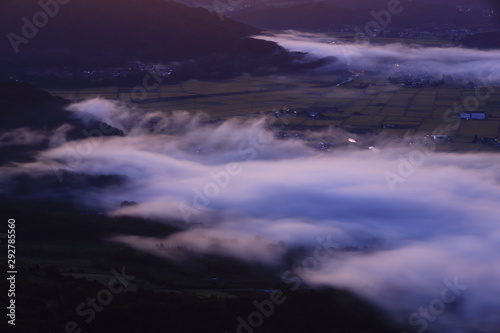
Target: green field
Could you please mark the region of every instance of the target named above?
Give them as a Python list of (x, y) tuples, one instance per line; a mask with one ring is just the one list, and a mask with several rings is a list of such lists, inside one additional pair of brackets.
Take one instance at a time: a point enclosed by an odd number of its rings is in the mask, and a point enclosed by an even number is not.
[[(292, 120), (291, 124), (314, 128), (327, 126), (351, 129), (364, 129), (373, 132), (401, 136), (416, 134), (427, 135), (438, 129), (443, 129), (445, 134), (453, 137), (455, 142), (470, 143), (475, 136), (500, 139), (500, 87), (494, 87), (494, 91), (488, 99), (479, 101), (473, 112), (485, 112), (488, 116), (486, 120), (462, 120), (458, 129), (449, 129), (448, 123), (444, 119), (446, 115), (459, 122), (458, 112), (450, 112), (455, 104), (462, 105), (467, 98), (474, 98), (476, 91), (469, 89), (464, 89), (458, 84), (448, 83), (442, 86), (433, 88), (413, 88), (391, 85), (382, 77), (362, 75), (355, 80), (339, 87), (335, 84), (346, 78), (339, 75), (310, 75), (255, 77), (245, 75), (232, 79), (220, 81), (207, 81), (191, 80), (173, 85), (163, 85), (153, 91), (148, 91), (140, 100), (130, 101), (134, 87), (128, 88), (110, 87), (72, 90), (50, 89), (49, 93), (75, 101), (96, 97), (135, 103), (145, 110), (169, 112), (179, 110), (186, 110), (193, 113), (202, 112), (208, 114), (211, 120), (226, 119), (232, 117), (249, 116), (274, 111), (285, 108), (314, 111), (319, 110), (324, 117), (313, 121), (305, 116)], [(359, 88), (360, 82), (372, 82), (371, 86), (363, 89)]]

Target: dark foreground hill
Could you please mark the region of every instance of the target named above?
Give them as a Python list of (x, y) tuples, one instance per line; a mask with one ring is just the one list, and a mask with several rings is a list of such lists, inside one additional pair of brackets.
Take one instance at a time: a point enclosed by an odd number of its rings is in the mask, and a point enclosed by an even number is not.
[[(18, 273), (16, 283), (16, 326), (1, 332), (41, 333), (46, 332), (118, 332), (233, 333), (290, 333), (294, 332), (323, 333), (393, 333), (402, 332), (390, 326), (384, 313), (347, 291), (324, 288), (300, 288), (296, 290), (284, 284), (270, 267), (252, 263), (244, 263), (228, 258), (209, 256), (197, 257), (183, 264), (141, 252), (120, 244), (107, 241), (110, 236), (121, 234), (164, 237), (179, 230), (168, 226), (140, 218), (112, 217), (96, 214), (83, 214), (70, 206), (47, 201), (34, 201), (16, 202), (2, 197), (0, 192), (0, 217), (16, 221), (16, 266)], [(274, 305), (269, 290), (279, 290), (279, 304)], [(4, 291), (9, 289), (8, 280), (3, 279), (0, 286)], [(1, 297), (0, 305), (6, 309), (8, 297)], [(116, 276), (123, 278), (110, 288)]]
[(30, 160), (35, 151), (48, 148), (50, 144), (50, 139), (55, 137), (56, 133), (60, 132), (66, 139), (73, 140), (86, 138), (92, 129), (100, 128), (107, 129), (101, 132), (102, 136), (113, 135), (124, 135), (121, 131), (106, 124), (98, 122), (90, 122), (85, 124), (70, 115), (72, 114), (64, 109), (71, 103), (63, 98), (53, 96), (33, 85), (19, 82), (0, 83), (0, 165), (9, 162), (17, 162)]
[(249, 37), (259, 32), (257, 28), (231, 20), (220, 20), (219, 15), (200, 8), (191, 8), (181, 4), (159, 0), (72, 0), (63, 5), (55, 1), (45, 1), (56, 5), (44, 9), (34, 0), (19, 1), (7, 0), (0, 3), (0, 34), (5, 37), (0, 42), (0, 60), (3, 65), (0, 71), (0, 78), (44, 77), (46, 81), (51, 76), (53, 80), (65, 78), (69, 81), (85, 78), (84, 72), (113, 68), (108, 77), (125, 77), (129, 68), (141, 63), (161, 63), (174, 69), (173, 76), (180, 75), (191, 77), (222, 77), (237, 72), (262, 72), (280, 70), (290, 65), (293, 57), (275, 44)]

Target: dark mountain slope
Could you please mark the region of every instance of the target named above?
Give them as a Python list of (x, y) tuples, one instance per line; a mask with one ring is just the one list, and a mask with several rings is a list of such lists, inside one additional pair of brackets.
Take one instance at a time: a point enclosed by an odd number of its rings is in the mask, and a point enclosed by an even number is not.
[(259, 32), (256, 28), (229, 19), (221, 21), (218, 15), (201, 8), (191, 8), (181, 4), (158, 0), (73, 0), (65, 5), (61, 5), (57, 14), (48, 20), (47, 24), (38, 28), (39, 32), (25, 43), (12, 42), (14, 34), (24, 39), (22, 18), (26, 17), (29, 22), (33, 22), (33, 16), (42, 10), (36, 1), (22, 1), (7, 0), (0, 6), (0, 33), (5, 36), (11, 33), (11, 38), (3, 38), (0, 43), (0, 61), (8, 66), (2, 66), (4, 77), (35, 73), (50, 75), (54, 74), (54, 68), (68, 72), (68, 76), (74, 75), (86, 70), (123, 66), (137, 61), (170, 63), (175, 61), (180, 63), (195, 60), (197, 67), (191, 64), (191, 72), (208, 73), (250, 71), (263, 66), (280, 66), (293, 58), (274, 43), (247, 38)]
[(74, 122), (70, 117), (70, 113), (62, 109), (70, 103), (60, 97), (55, 97), (44, 91), (32, 85), (24, 83), (0, 83), (0, 130), (11, 130), (16, 128), (27, 127), (35, 129), (48, 129), (52, 130), (66, 122)]

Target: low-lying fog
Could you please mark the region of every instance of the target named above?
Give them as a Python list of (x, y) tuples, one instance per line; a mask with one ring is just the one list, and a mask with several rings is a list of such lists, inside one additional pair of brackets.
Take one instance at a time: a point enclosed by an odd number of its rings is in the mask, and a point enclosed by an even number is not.
[(362, 34), (354, 43), (346, 43), (327, 35), (289, 31), (286, 32), (256, 36), (258, 38), (275, 42), (287, 49), (292, 51), (305, 52), (312, 56), (319, 58), (330, 57), (335, 57), (336, 61), (327, 66), (332, 69), (339, 68), (348, 68), (354, 71), (369, 70), (389, 76), (412, 74), (419, 74), (441, 79), (446, 74), (458, 79), (470, 79), (482, 82), (488, 78), (489, 83), (500, 83), (500, 50), (490, 50), (486, 51), (459, 47), (428, 47), (395, 43), (382, 45), (367, 42), (369, 36)]

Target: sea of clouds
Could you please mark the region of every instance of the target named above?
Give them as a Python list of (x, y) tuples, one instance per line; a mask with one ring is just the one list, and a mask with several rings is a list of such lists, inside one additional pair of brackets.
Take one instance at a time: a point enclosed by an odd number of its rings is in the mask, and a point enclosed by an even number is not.
[[(438, 153), (424, 146), (415, 154), (415, 145), (370, 137), (371, 150), (360, 136), (353, 140), (349, 134), (340, 130), (309, 134), (310, 141), (298, 137), (285, 140), (277, 137), (275, 129), (286, 125), (286, 120), (266, 117), (227, 120), (213, 123), (204, 114), (146, 112), (122, 104), (99, 99), (72, 104), (67, 110), (84, 121), (101, 120), (121, 130), (126, 135), (105, 137), (97, 135), (79, 141), (64, 141), (60, 130), (51, 148), (37, 153), (33, 162), (10, 164), (0, 168), (2, 191), (7, 194), (15, 176), (26, 174), (33, 178), (50, 175), (57, 181), (64, 183), (70, 173), (94, 175), (123, 175), (128, 181), (118, 186), (99, 188), (40, 189), (32, 195), (63, 199), (70, 197), (78, 198), (78, 203), (109, 214), (147, 217), (182, 227), (180, 231), (165, 238), (116, 235), (113, 240), (174, 260), (186, 260), (186, 253), (167, 250), (181, 246), (189, 249), (191, 255), (217, 254), (279, 267), (287, 250), (301, 246), (311, 250), (326, 239), (336, 251), (313, 270), (299, 273), (301, 280), (309, 284), (346, 288), (379, 305), (404, 324), (408, 324), (416, 331), (423, 328), (443, 332), (497, 332), (500, 325), (500, 264), (497, 257), (500, 252), (500, 155), (492, 153)], [(465, 287), (457, 295), (444, 292), (447, 299), (457, 296), (451, 303), (433, 302), (451, 282)], [(313, 138), (327, 138), (335, 147), (329, 151), (317, 150), (310, 143)], [(22, 141), (28, 144), (50, 134), (22, 130)], [(419, 310), (444, 303), (445, 309), (436, 308), (426, 317)], [(388, 173), (401, 176), (397, 186), (389, 186)], [(119, 206), (122, 201), (136, 201), (137, 205)], [(343, 251), (348, 246), (370, 250)], [(403, 162), (418, 158), (411, 166)]]

